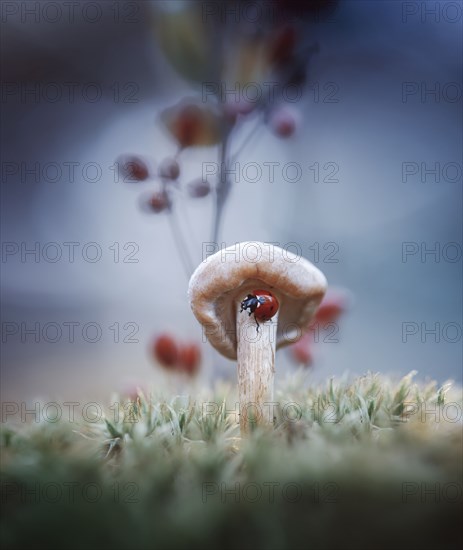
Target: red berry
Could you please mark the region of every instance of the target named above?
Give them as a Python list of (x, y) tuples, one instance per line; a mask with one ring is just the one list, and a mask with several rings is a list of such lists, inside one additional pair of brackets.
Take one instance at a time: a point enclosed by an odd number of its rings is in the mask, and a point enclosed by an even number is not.
[(119, 165), (119, 169), (123, 176), (125, 182), (129, 182), (142, 181), (146, 180), (149, 176), (149, 170), (147, 165), (140, 157), (136, 156), (121, 156), (118, 161)]
[(164, 191), (160, 191), (151, 195), (147, 201), (146, 206), (151, 212), (158, 213), (170, 208), (170, 200), (168, 194)]
[(191, 376), (194, 376), (198, 371), (200, 366), (201, 358), (201, 352), (199, 346), (195, 343), (189, 343), (184, 345), (180, 348), (179, 357), (179, 362), (182, 370)]
[(219, 144), (223, 136), (223, 118), (219, 114), (217, 106), (213, 107), (209, 105), (201, 104), (197, 98), (184, 98), (178, 104), (163, 110), (160, 116), (161, 121), (171, 135), (178, 143), (181, 149), (193, 146), (207, 146)]
[(301, 339), (291, 346), (290, 350), (293, 359), (296, 363), (305, 365), (306, 366), (310, 366), (313, 362), (313, 357), (310, 346), (312, 337), (310, 331), (301, 337)]
[(313, 361), (313, 357), (311, 352), (309, 348), (304, 348), (301, 346), (295, 346), (291, 349), (294, 361), (299, 364), (306, 366), (312, 365)]
[(156, 338), (153, 348), (153, 354), (155, 359), (162, 365), (167, 368), (173, 368), (178, 362), (178, 358), (179, 354), (177, 345), (174, 339), (170, 335), (166, 334), (162, 334)]
[(203, 121), (203, 116), (200, 108), (195, 105), (186, 105), (181, 109), (175, 122), (175, 126), (174, 133), (182, 147), (187, 147), (195, 144), (198, 133), (200, 132)]
[(295, 132), (296, 128), (296, 117), (290, 109), (286, 107), (278, 107), (272, 114), (270, 118), (269, 124), (275, 135), (282, 138), (286, 138), (291, 136)]
[(296, 43), (296, 32), (294, 27), (290, 25), (286, 25), (279, 29), (270, 46), (269, 53), (269, 61), (277, 65), (282, 65), (288, 62), (293, 55)]
[(333, 292), (325, 296), (315, 314), (315, 321), (321, 324), (325, 324), (331, 322), (335, 322), (346, 309), (347, 307), (347, 296), (340, 294), (336, 294)]
[(199, 178), (189, 183), (187, 187), (189, 196), (193, 198), (202, 198), (206, 196), (210, 193), (211, 189), (210, 183), (206, 180), (201, 179), (203, 178)]
[(173, 158), (167, 157), (161, 163), (159, 169), (159, 177), (164, 178), (175, 180), (179, 177), (180, 173), (180, 167), (177, 161)]

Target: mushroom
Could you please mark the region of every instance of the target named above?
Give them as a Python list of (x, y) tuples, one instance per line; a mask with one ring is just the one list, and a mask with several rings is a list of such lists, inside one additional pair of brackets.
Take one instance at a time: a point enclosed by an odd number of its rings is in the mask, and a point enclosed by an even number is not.
[[(322, 272), (307, 260), (298, 255), (268, 243), (250, 241), (240, 243), (221, 250), (210, 256), (197, 267), (190, 280), (188, 293), (191, 307), (196, 318), (203, 326), (203, 331), (212, 346), (227, 358), (238, 361), (238, 380), (240, 407), (240, 427), (243, 435), (256, 425), (273, 425), (273, 396), (275, 353), (276, 349), (297, 341), (308, 327), (326, 290), (327, 282)], [(270, 320), (258, 322), (258, 306), (255, 302), (254, 311), (247, 311), (255, 289), (261, 289), (274, 296), (279, 307)]]

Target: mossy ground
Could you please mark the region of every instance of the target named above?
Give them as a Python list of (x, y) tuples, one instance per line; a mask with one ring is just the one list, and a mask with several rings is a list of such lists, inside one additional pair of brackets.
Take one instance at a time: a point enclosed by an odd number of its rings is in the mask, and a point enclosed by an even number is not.
[(461, 391), (455, 387), (415, 383), (412, 374), (395, 383), (386, 377), (370, 374), (353, 381), (329, 381), (323, 387), (307, 388), (296, 377), (276, 392), (278, 406), (275, 430), (256, 431), (242, 440), (233, 410), (235, 399), (225, 385), (201, 396), (163, 398), (141, 393), (132, 401), (120, 406), (118, 419), (114, 407), (106, 409), (106, 417), (98, 421), (5, 423), (2, 432), (2, 540), (5, 548), (187, 549), (309, 549), (436, 548), (442, 549), (461, 548), (462, 474)]

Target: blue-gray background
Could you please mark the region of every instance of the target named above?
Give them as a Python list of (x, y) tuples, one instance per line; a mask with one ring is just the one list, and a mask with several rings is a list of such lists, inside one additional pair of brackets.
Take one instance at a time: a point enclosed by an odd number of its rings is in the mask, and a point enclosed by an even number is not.
[[(339, 342), (318, 345), (311, 377), (317, 381), (346, 371), (359, 374), (368, 370), (401, 374), (416, 369), (421, 377), (462, 380), (462, 261), (462, 152), (462, 4), (458, 2), (411, 2), (347, 1), (316, 30), (321, 49), (311, 65), (311, 81), (320, 85), (319, 101), (312, 90), (296, 105), (303, 117), (298, 136), (283, 142), (264, 129), (243, 153), (239, 162), (298, 162), (305, 176), (297, 183), (286, 182), (277, 169), (275, 184), (263, 179), (253, 184), (241, 176), (227, 206), (220, 242), (228, 244), (253, 239), (282, 243), (298, 242), (305, 256), (314, 262), (314, 242), (321, 247), (317, 263), (333, 286), (348, 289), (352, 296), (350, 309), (340, 321)], [(31, 335), (10, 335), (2, 345), (2, 399), (60, 396), (73, 399), (105, 396), (127, 382), (156, 383), (160, 379), (147, 350), (153, 334), (167, 329), (182, 338), (201, 340), (201, 332), (186, 302), (187, 279), (173, 243), (167, 217), (143, 215), (137, 206), (141, 188), (116, 182), (111, 168), (118, 155), (128, 151), (152, 156), (155, 162), (174, 152), (174, 145), (156, 121), (157, 112), (192, 92), (188, 84), (174, 72), (155, 43), (150, 2), (118, 2), (124, 16), (114, 21), (113, 2), (101, 2), (103, 17), (91, 24), (78, 14), (73, 20), (48, 21), (46, 15), (10, 14), (9, 1), (2, 4), (2, 242), (28, 245), (58, 243), (79, 242), (73, 264), (64, 258), (55, 263), (28, 255), (24, 263), (19, 254), (2, 257), (2, 327), (37, 323), (77, 323), (75, 342), (69, 342), (66, 331), (58, 343), (34, 342)], [(202, 243), (209, 240), (212, 209), (209, 200), (187, 203), (189, 244), (196, 263), (201, 260)], [(204, 345), (203, 382), (217, 375), (234, 379), (235, 366)], [(52, 96), (51, 82), (66, 91), (65, 83), (77, 82), (75, 99), (50, 100), (17, 94), (35, 81)], [(48, 176), (20, 175), (21, 165), (77, 163), (73, 182), (65, 173), (54, 183), (52, 167)], [(201, 174), (202, 163), (217, 160), (214, 148), (186, 152), (181, 168), (189, 180)], [(314, 180), (312, 164), (336, 163), (338, 183)], [(94, 264), (81, 259), (84, 244), (95, 241), (102, 249), (102, 259)], [(91, 344), (81, 337), (84, 323), (97, 323), (102, 329), (101, 341)], [(132, 331), (131, 322), (138, 326), (137, 343), (114, 342), (115, 323), (119, 323), (121, 340)], [(102, 170), (99, 180), (91, 183), (82, 176), (85, 164), (96, 163)], [(91, 81), (101, 85), (102, 97), (93, 103), (82, 92)], [(138, 263), (123, 263), (125, 243), (136, 243)], [(284, 374), (294, 369), (284, 352), (279, 354), (277, 371)], [(403, 182), (403, 162), (417, 163), (420, 171)], [(323, 85), (335, 82), (337, 102), (327, 103)], [(421, 172), (421, 163), (441, 168), (439, 179)], [(415, 243), (419, 252), (402, 260), (404, 242)], [(328, 242), (337, 244), (336, 263), (327, 262)], [(419, 331), (403, 340), (404, 322)], [(114, 262), (114, 243), (120, 243), (120, 262)], [(440, 335), (424, 334), (421, 328), (434, 329), (437, 322)], [(437, 247), (441, 253), (421, 256), (421, 251)], [(417, 92), (403, 97), (404, 82)], [(424, 91), (437, 87), (437, 96)], [(17, 164), (19, 175), (8, 172)]]

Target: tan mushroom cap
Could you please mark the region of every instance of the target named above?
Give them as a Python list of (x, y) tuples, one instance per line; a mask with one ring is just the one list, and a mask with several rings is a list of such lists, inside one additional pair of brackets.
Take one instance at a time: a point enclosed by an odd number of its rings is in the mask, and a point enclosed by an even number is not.
[(280, 302), (276, 349), (295, 342), (308, 327), (326, 291), (327, 281), (322, 272), (306, 259), (272, 244), (255, 241), (250, 241), (236, 244), (213, 254), (200, 264), (191, 277), (188, 292), (191, 308), (198, 321), (203, 325), (205, 334), (209, 341), (221, 354), (230, 359), (237, 359), (236, 317), (238, 304), (253, 290), (260, 289), (270, 290)]

